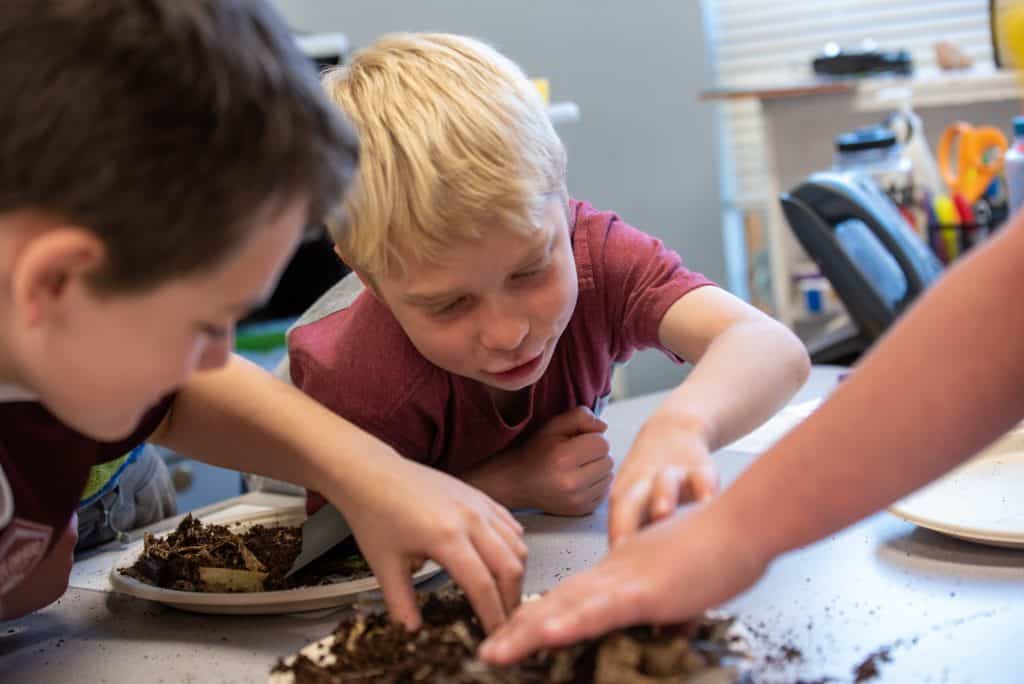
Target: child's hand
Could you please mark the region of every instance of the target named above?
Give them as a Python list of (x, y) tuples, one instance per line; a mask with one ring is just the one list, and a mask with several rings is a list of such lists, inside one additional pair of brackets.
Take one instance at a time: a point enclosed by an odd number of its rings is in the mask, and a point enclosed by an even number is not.
[(74, 550), (78, 540), (78, 523), (77, 514), (73, 514), (67, 527), (49, 552), (30, 573), (27, 577), (0, 598), (0, 620), (10, 620), (20, 617), (51, 604), (63, 595), (66, 590), (74, 558)]
[(680, 504), (705, 500), (717, 492), (717, 471), (710, 455), (707, 443), (698, 430), (688, 428), (667, 415), (655, 414), (645, 423), (622, 464), (611, 492), (609, 519), (609, 542), (614, 545), (646, 524), (672, 515)]
[(612, 481), (613, 464), (608, 441), (603, 434), (608, 426), (585, 407), (578, 407), (554, 418), (521, 446), (498, 455), (462, 475), (464, 479), (510, 508), (538, 508), (551, 514), (577, 516), (589, 514), (599, 506), (606, 496)]
[(391, 617), (412, 631), (422, 624), (410, 577), (428, 558), (443, 566), (465, 592), (486, 630), (491, 631), (503, 622), (519, 603), (527, 549), (522, 539), (523, 528), (506, 509), (482, 493), (449, 475), (395, 455), (395, 458), (381, 458), (368, 461), (364, 487), (353, 495), (332, 498), (344, 514), (358, 541), (361, 550), (380, 583)]
[(759, 578), (767, 564), (767, 558), (737, 525), (725, 522), (724, 516), (712, 511), (713, 504), (691, 516), (682, 515), (652, 525), (625, 540), (611, 551), (596, 567), (567, 579), (538, 600), (523, 605), (510, 620), (482, 644), (479, 656), (488, 662), (506, 664), (519, 660), (535, 650), (569, 644), (621, 627), (642, 623), (667, 624), (679, 622), (721, 602), (745, 589)]

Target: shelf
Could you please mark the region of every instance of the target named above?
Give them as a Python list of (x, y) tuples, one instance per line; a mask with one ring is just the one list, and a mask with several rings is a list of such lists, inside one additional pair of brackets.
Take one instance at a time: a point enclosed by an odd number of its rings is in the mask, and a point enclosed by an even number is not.
[(841, 81), (820, 79), (811, 79), (804, 81), (798, 81), (782, 84), (770, 84), (717, 88), (705, 91), (700, 94), (700, 99), (707, 101), (723, 101), (747, 99), (769, 100), (835, 94), (844, 94), (853, 93), (857, 86), (857, 82), (846, 80)]
[(1020, 99), (1024, 88), (1016, 72), (1000, 70), (990, 67), (976, 67), (970, 71), (936, 72), (916, 76), (912, 78), (868, 80), (861, 82), (855, 94), (854, 107), (861, 112), (889, 111), (897, 108), (909, 98), (914, 108), (951, 106), (987, 102), (1011, 101)]
[(1024, 86), (1014, 71), (1000, 70), (990, 66), (978, 66), (970, 70), (944, 72), (938, 71), (924, 72), (911, 77), (881, 76), (841, 80), (813, 79), (784, 83), (718, 88), (700, 93), (701, 100), (724, 101), (743, 99), (773, 100), (821, 95), (853, 94), (855, 110), (867, 112), (891, 110), (900, 106), (909, 96), (914, 107), (935, 107), (1021, 99)]

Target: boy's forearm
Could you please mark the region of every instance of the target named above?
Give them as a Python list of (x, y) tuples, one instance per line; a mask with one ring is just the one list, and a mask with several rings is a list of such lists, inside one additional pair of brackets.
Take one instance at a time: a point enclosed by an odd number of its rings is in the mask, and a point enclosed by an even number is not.
[(510, 452), (503, 452), (459, 474), (458, 478), (482, 492), (498, 503), (511, 510), (525, 508), (530, 505), (522, 498), (516, 486), (517, 481), (514, 474), (503, 467), (501, 460), (510, 457)]
[[(940, 281), (878, 346), (815, 414), (763, 456), (716, 503), (730, 519), (740, 520), (747, 530), (758, 529), (757, 540), (768, 557), (810, 543), (886, 506), (947, 471), (1012, 427), (1024, 414), (1024, 354), (1020, 353), (1024, 332), (1024, 310), (1019, 297), (1024, 288), (1024, 226), (1024, 213), (1005, 231)], [(768, 512), (772, 523), (764, 524)]]
[(327, 482), (343, 487), (356, 485), (359, 462), (368, 458), (399, 457), (390, 447), (336, 415), (301, 392), (240, 357), (234, 356), (224, 369), (196, 375), (179, 393), (168, 418), (151, 440), (196, 459), (220, 466), (260, 474), (318, 490)]
[(658, 408), (658, 412), (673, 421), (701, 433), (711, 450), (722, 447), (754, 429), (777, 412), (805, 382), (810, 368), (809, 360), (803, 346), (795, 336), (775, 321), (766, 320), (737, 323), (722, 333), (714, 340), (688, 377)]

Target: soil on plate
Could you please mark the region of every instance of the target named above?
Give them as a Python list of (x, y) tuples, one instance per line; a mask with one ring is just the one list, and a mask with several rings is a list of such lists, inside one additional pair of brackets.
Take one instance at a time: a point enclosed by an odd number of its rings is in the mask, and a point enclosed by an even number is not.
[[(244, 529), (214, 524), (204, 524), (188, 514), (181, 522), (176, 530), (165, 536), (145, 535), (143, 552), (132, 566), (119, 569), (120, 573), (150, 585), (177, 590), (199, 592), (222, 591), (266, 591), (305, 587), (364, 578), (372, 575), (353, 538), (349, 538), (290, 577), (285, 577), (301, 549), (301, 527), (255, 525)], [(215, 585), (212, 578), (220, 581)]]
[(541, 652), (516, 665), (499, 668), (482, 664), (474, 655), (485, 634), (463, 594), (449, 591), (427, 596), (423, 605), (424, 626), (418, 632), (409, 632), (400, 624), (392, 624), (384, 614), (361, 612), (342, 622), (332, 636), (314, 652), (308, 649), (294, 657), (277, 662), (270, 681), (300, 684), (329, 684), (349, 682), (452, 684), (529, 684), (536, 683), (659, 684), (671, 682), (699, 682), (703, 684), (720, 684), (743, 681), (748, 645), (732, 618), (710, 616), (672, 627), (639, 627), (614, 631), (595, 640)]

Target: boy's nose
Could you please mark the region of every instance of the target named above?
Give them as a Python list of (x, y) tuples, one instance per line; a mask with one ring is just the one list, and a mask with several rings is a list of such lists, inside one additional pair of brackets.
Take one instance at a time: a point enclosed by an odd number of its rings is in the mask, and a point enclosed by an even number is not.
[(529, 332), (529, 324), (525, 317), (514, 316), (506, 314), (485, 317), (481, 322), (481, 330), (480, 337), (482, 345), (488, 349), (499, 351), (513, 351), (519, 347)]

